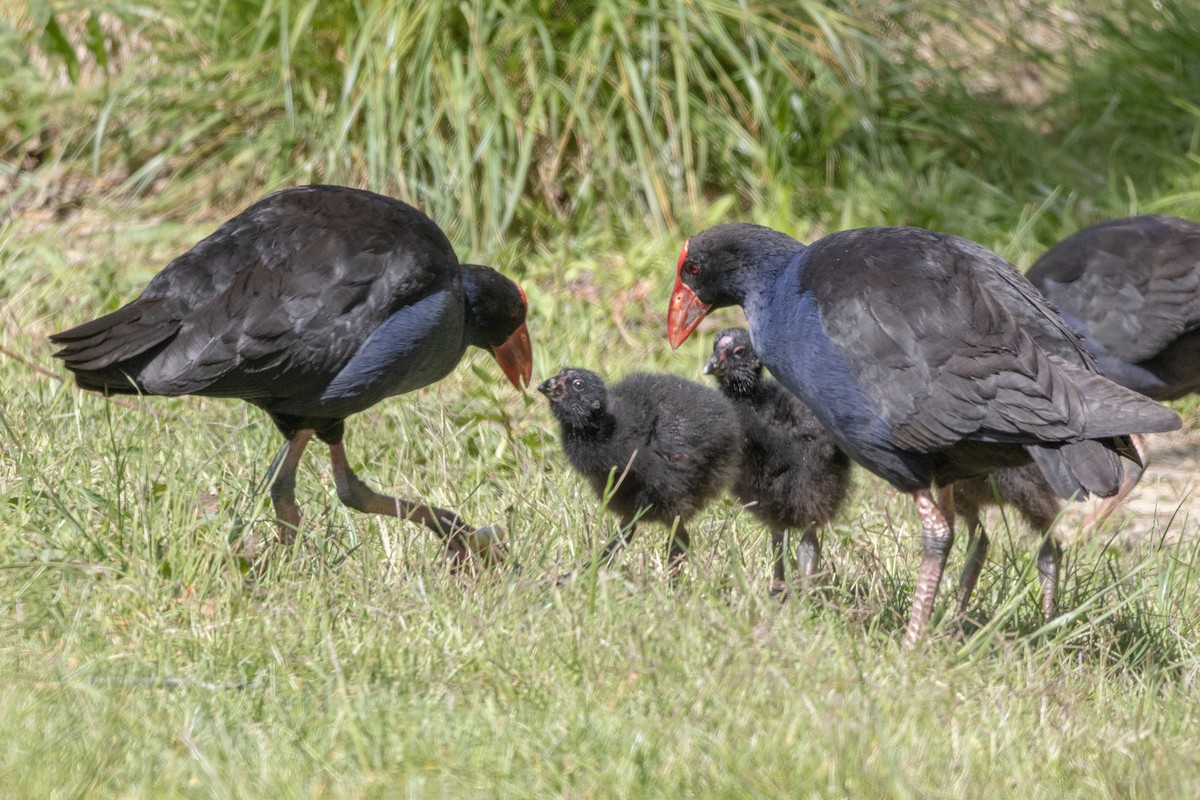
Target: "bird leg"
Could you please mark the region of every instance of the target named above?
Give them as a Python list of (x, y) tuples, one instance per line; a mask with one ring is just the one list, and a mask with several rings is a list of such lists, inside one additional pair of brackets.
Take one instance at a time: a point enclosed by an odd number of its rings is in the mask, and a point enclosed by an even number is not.
[(1130, 440), (1141, 464), (1132, 468), (1123, 465), (1124, 469), (1121, 485), (1116, 494), (1101, 501), (1093, 511), (1086, 516), (1081, 525), (1086, 529), (1097, 530), (1119, 506), (1140, 481), (1149, 462), (1148, 452), (1145, 446), (1144, 435), (1136, 434), (1130, 436)]
[(668, 573), (672, 581), (677, 577), (690, 551), (690, 536), (681, 520), (677, 520), (677, 525), (670, 531), (668, 541)]
[(985, 562), (990, 544), (989, 538), (981, 523), (977, 509), (972, 509), (963, 513), (968, 522), (968, 535), (967, 556), (960, 577), (957, 595), (957, 606), (959, 616), (965, 615), (970, 600)]
[(297, 534), (301, 520), (301, 513), (294, 494), (298, 465), (305, 449), (315, 432), (311, 429), (301, 429), (293, 432), (272, 464), (269, 472), (273, 475), (270, 492), (277, 520), (277, 535), (281, 542), (288, 544), (293, 542)]
[[(915, 646), (931, 616), (933, 606), (949, 553), (953, 543), (954, 534), (943, 513), (935, 502), (929, 489), (919, 489), (912, 493), (922, 525), (922, 558), (914, 593), (910, 617), (902, 641), (903, 649), (911, 649)], [(946, 495), (950, 494), (952, 487), (946, 487)]]
[(1042, 608), (1044, 617), (1048, 621), (1057, 615), (1057, 605), (1056, 601), (1061, 560), (1061, 549), (1053, 534), (1047, 533), (1038, 555), (1038, 571), (1042, 589)]
[(470, 539), (475, 530), (453, 512), (434, 506), (416, 503), (407, 500), (378, 493), (357, 477), (348, 464), (343, 442), (329, 443), (331, 461), (337, 493), (340, 500), (349, 507), (364, 513), (392, 516), (422, 524), (445, 540), (451, 561), (456, 566), (465, 565), (470, 559)]
[(797, 547), (797, 571), (803, 585), (808, 586), (820, 565), (821, 544), (814, 526), (809, 526), (803, 534)]
[(953, 484), (939, 487), (936, 491), (936, 505), (940, 509), (948, 527), (953, 532), (956, 522), (956, 501), (953, 489)]
[(787, 591), (785, 568), (785, 552), (787, 540), (786, 530), (779, 528), (771, 528), (772, 565), (772, 580), (769, 592), (771, 596), (785, 598)]

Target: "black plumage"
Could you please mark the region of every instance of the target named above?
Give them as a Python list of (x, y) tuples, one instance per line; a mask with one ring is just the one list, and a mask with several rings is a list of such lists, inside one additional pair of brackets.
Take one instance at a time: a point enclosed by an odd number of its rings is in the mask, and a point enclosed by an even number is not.
[[(1058, 308), (1096, 358), (1097, 368), (1108, 378), (1157, 400), (1174, 399), (1200, 390), (1200, 224), (1173, 216), (1145, 215), (1106, 221), (1078, 231), (1046, 251), (1025, 275)], [(959, 593), (960, 609), (965, 607), (989, 545), (979, 517), (979, 507), (998, 501), (1014, 506), (1024, 520), (1044, 537), (1038, 565), (1043, 587), (1043, 608), (1048, 617), (1054, 614), (1060, 549), (1049, 528), (1061, 509), (1053, 489), (1035, 469), (1024, 467), (996, 472), (994, 487), (980, 480), (959, 483), (955, 488), (955, 501), (970, 530), (972, 542)], [(1136, 484), (1142, 472), (1128, 469), (1119, 492), (1103, 501), (1083, 524), (1095, 526), (1107, 518)], [(1132, 437), (1144, 467), (1149, 462), (1139, 437)]]
[(998, 470), (989, 478), (974, 478), (957, 482), (953, 488), (953, 506), (948, 521), (953, 525), (953, 514), (962, 516), (968, 527), (967, 555), (959, 583), (957, 600), (959, 614), (965, 614), (991, 543), (980, 516), (984, 508), (1002, 503), (1013, 506), (1025, 522), (1042, 540), (1038, 555), (1038, 571), (1042, 589), (1042, 608), (1045, 618), (1049, 619), (1056, 614), (1061, 558), (1061, 548), (1052, 529), (1061, 510), (1061, 502), (1036, 465), (1031, 464), (1021, 467)]
[(622, 531), (605, 545), (601, 556), (609, 561), (633, 535), (639, 522), (657, 522), (672, 530), (668, 548), (670, 567), (677, 570), (691, 543), (686, 526), (694, 514), (726, 488), (735, 473), (740, 446), (740, 431), (735, 411), (716, 390), (671, 375), (634, 373), (608, 388), (597, 374), (583, 369), (565, 368), (537, 388), (549, 401), (551, 410), (560, 425), (562, 447), (570, 463), (600, 497), (612, 486), (608, 505), (621, 519)]
[(413, 519), (450, 538), (459, 555), (474, 531), (452, 512), (377, 494), (350, 471), (342, 444), (345, 418), (382, 400), (435, 382), (450, 372), (470, 345), (490, 350), (514, 386), (529, 382), (531, 362), (524, 295), (516, 284), (488, 267), (460, 264), (447, 237), (429, 217), (401, 201), (362, 190), (333, 186), (309, 186), (281, 191), (256, 202), (162, 269), (137, 299), (114, 312), (51, 337), (80, 387), (107, 394), (194, 395), (243, 399), (264, 409), (289, 441), (274, 465), (272, 495), (283, 538), (292, 538), (301, 518), (294, 496), (295, 471), (304, 448), (314, 435), (329, 444), (339, 498), (358, 510)]
[(850, 484), (850, 462), (809, 408), (777, 382), (763, 376), (763, 363), (753, 348), (748, 330), (729, 327), (716, 335), (705, 373), (715, 375), (721, 392), (733, 403), (743, 432), (741, 465), (732, 488), (739, 501), (771, 530), (774, 592), (785, 588), (784, 548), (786, 531), (798, 532), (797, 568), (806, 580), (819, 567), (820, 541), (816, 530), (831, 520), (841, 508)]
[(1200, 390), (1200, 223), (1168, 216), (1145, 215), (1107, 221), (1078, 231), (1046, 251), (1027, 273), (1028, 279), (1052, 301), (1096, 353), (1099, 368), (1107, 377), (1156, 399), (1174, 399)]
[(1102, 377), (1074, 331), (1011, 265), (979, 245), (957, 237), (911, 228), (878, 228), (836, 232), (807, 247), (783, 233), (756, 225), (720, 225), (689, 238), (680, 256), (668, 317), (669, 341), (677, 347), (712, 308), (737, 304), (745, 310), (755, 349), (775, 378), (807, 404), (849, 457), (912, 495), (922, 522), (923, 557), (904, 645), (913, 646), (927, 622), (954, 536), (930, 489), (1034, 461), (1060, 496), (1116, 493), (1122, 476), (1119, 455), (1135, 456), (1129, 434), (1173, 430), (1181, 423), (1173, 412)]

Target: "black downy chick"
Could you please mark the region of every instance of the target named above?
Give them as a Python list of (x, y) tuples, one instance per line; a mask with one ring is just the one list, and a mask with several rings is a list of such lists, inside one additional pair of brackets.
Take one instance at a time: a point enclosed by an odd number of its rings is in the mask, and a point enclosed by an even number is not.
[(959, 615), (965, 614), (991, 543), (981, 521), (981, 509), (993, 505), (1012, 505), (1031, 529), (1043, 537), (1037, 563), (1042, 592), (1042, 610), (1047, 621), (1056, 615), (1061, 553), (1061, 548), (1052, 530), (1060, 512), (1062, 503), (1035, 464), (999, 470), (989, 478), (973, 478), (955, 482), (953, 492), (954, 512), (963, 517), (968, 527), (967, 557), (959, 582), (957, 600)]
[(743, 432), (742, 463), (732, 488), (741, 503), (771, 530), (773, 577), (772, 594), (784, 591), (786, 584), (784, 561), (785, 535), (788, 530), (802, 533), (797, 548), (797, 570), (806, 582), (819, 567), (820, 541), (816, 530), (835, 516), (844, 501), (850, 484), (850, 462), (808, 407), (774, 380), (763, 378), (763, 363), (753, 348), (747, 329), (730, 327), (717, 334), (713, 344), (713, 354), (703, 372), (716, 376), (721, 392), (734, 404)]
[(727, 487), (736, 472), (740, 447), (740, 430), (734, 409), (718, 392), (682, 378), (663, 374), (635, 373), (608, 388), (599, 376), (585, 369), (565, 368), (539, 386), (560, 426), (562, 448), (573, 468), (585, 478), (599, 497), (613, 484), (608, 504), (621, 520), (622, 530), (603, 547), (602, 560), (607, 564), (633, 536), (640, 521), (660, 523), (672, 530), (668, 546), (670, 571), (677, 572), (691, 543), (686, 526), (694, 514)]

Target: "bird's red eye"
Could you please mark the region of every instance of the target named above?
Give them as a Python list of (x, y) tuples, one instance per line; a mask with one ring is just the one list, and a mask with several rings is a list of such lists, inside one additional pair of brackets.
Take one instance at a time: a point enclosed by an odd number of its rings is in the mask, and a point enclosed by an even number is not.
[(690, 261), (685, 264), (685, 268), (688, 273), (694, 276), (699, 274), (700, 270), (699, 265), (695, 262)]

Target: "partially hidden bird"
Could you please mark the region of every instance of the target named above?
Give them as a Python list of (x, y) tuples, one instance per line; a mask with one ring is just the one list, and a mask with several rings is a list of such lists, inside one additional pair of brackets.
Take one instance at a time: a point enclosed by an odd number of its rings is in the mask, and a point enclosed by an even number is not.
[(1106, 221), (1077, 231), (1046, 251), (1025, 275), (1055, 306), (1095, 353), (1099, 370), (1112, 380), (1158, 400), (1175, 399), (1200, 391), (1200, 223), (1164, 215), (1144, 215)]
[(727, 488), (738, 465), (740, 434), (736, 415), (728, 401), (713, 389), (675, 376), (650, 373), (634, 373), (610, 386), (590, 370), (567, 367), (538, 386), (538, 391), (545, 395), (560, 426), (561, 445), (570, 464), (619, 517), (621, 528), (602, 548), (601, 561), (607, 565), (633, 537), (640, 522), (660, 523), (668, 528), (668, 568), (672, 575), (677, 573), (692, 543), (687, 526), (694, 514)]
[[(1041, 543), (1037, 558), (1037, 568), (1041, 590), (1041, 607), (1045, 620), (1056, 616), (1062, 551), (1053, 529), (1061, 510), (1061, 501), (1035, 464), (998, 470), (987, 478), (972, 478), (959, 481), (953, 487), (954, 508), (952, 515), (962, 516), (968, 528), (967, 552), (957, 591), (957, 606), (959, 615), (965, 615), (990, 547), (990, 540), (982, 521), (982, 509), (995, 505), (1011, 505), (1032, 531), (1039, 536)], [(955, 520), (948, 519), (952, 528)]]
[(111, 313), (49, 337), (80, 387), (104, 394), (191, 395), (245, 400), (266, 411), (287, 442), (272, 466), (271, 494), (280, 538), (292, 541), (302, 518), (294, 493), (297, 466), (313, 436), (328, 444), (337, 494), (344, 504), (362, 512), (388, 515), (419, 522), (445, 539), (455, 562), (490, 553), (495, 533), (477, 531), (450, 510), (380, 494), (359, 479), (349, 465), (344, 447), (345, 419), (389, 397), (422, 388), (448, 375), (471, 345), (489, 350), (510, 382), (519, 389), (530, 382), (532, 362), (524, 293), (517, 284), (487, 266), (460, 264), (448, 237), (427, 215), (399, 200), (347, 186), (312, 185), (283, 190), (257, 201), (167, 265), (134, 301)]
[(785, 551), (789, 531), (796, 535), (796, 567), (801, 580), (808, 583), (820, 565), (821, 544), (818, 530), (833, 519), (842, 506), (851, 483), (850, 461), (809, 408), (779, 383), (763, 375), (764, 367), (745, 328), (726, 328), (714, 336), (712, 354), (703, 371), (714, 376), (722, 394), (729, 399), (737, 413), (742, 433), (742, 458), (731, 489), (741, 504), (770, 529), (772, 553), (772, 593), (786, 592)]
[(954, 535), (942, 509), (952, 507), (954, 482), (1034, 462), (1061, 498), (1117, 493), (1122, 477), (1121, 456), (1137, 459), (1129, 434), (1174, 430), (1182, 423), (1174, 412), (1101, 376), (1076, 333), (1014, 267), (982, 246), (955, 236), (908, 227), (868, 228), (832, 233), (807, 246), (784, 233), (758, 225), (726, 223), (688, 238), (680, 254), (668, 314), (668, 338), (677, 348), (713, 308), (739, 304), (745, 312), (754, 347), (774, 377), (807, 404), (845, 453), (858, 463), (913, 497), (922, 528), (922, 557), (902, 645), (913, 648), (928, 623)]
[[(1156, 400), (1174, 399), (1200, 391), (1200, 223), (1165, 215), (1142, 215), (1105, 221), (1079, 230), (1047, 250), (1025, 275), (1047, 297), (1095, 356), (1097, 369), (1106, 377)], [(1048, 618), (1056, 612), (1060, 548), (1050, 527), (1061, 509), (1055, 492), (1036, 469), (1024, 467), (996, 472), (994, 486), (980, 480), (959, 483), (955, 488), (956, 503), (970, 530), (967, 565), (959, 589), (959, 610), (964, 611), (990, 543), (979, 516), (979, 507), (1001, 502), (1013, 506), (1027, 523), (1043, 537), (1037, 565), (1043, 588), (1042, 609)], [(1119, 491), (1099, 504), (1084, 520), (1084, 527), (1099, 526), (1119, 505), (1142, 477), (1139, 469), (1127, 469)], [(1149, 463), (1149, 452), (1140, 435), (1130, 437), (1144, 469)]]

